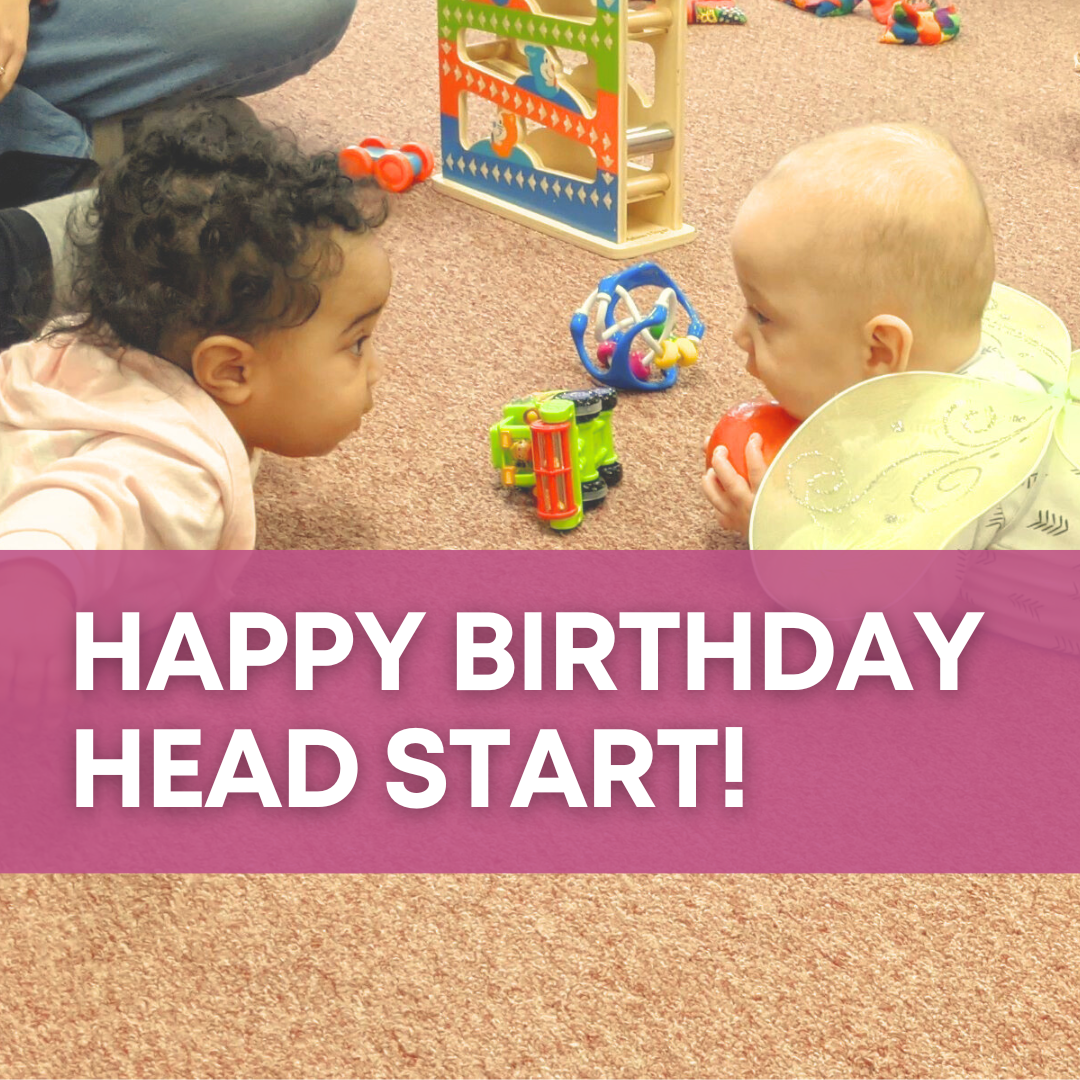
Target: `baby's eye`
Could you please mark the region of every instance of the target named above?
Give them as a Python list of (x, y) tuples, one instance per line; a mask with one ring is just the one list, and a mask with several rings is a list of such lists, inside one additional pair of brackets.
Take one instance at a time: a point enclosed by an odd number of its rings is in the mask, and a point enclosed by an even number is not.
[(349, 349), (357, 356), (361, 355), (366, 344), (370, 338), (369, 334), (358, 339)]
[(753, 316), (758, 325), (764, 325), (769, 322), (768, 318), (755, 308), (751, 307), (747, 309), (752, 316)]

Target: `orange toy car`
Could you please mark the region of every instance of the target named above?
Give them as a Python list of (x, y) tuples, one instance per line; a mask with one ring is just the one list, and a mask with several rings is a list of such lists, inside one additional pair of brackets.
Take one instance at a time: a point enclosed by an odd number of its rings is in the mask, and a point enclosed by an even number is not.
[(386, 190), (398, 193), (409, 190), (413, 185), (427, 179), (434, 170), (435, 161), (433, 151), (427, 146), (417, 143), (406, 143), (399, 149), (392, 148), (386, 141), (377, 137), (366, 137), (358, 145), (350, 145), (339, 153), (338, 161), (341, 171), (351, 178), (373, 176), (377, 183)]

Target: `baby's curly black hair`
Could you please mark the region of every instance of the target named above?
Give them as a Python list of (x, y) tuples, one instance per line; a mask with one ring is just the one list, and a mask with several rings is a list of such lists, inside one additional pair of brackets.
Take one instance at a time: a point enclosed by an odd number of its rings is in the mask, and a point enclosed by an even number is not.
[(329, 233), (333, 226), (354, 234), (377, 227), (386, 217), (385, 198), (341, 175), (334, 154), (305, 155), (288, 132), (269, 130), (234, 103), (190, 106), (165, 115), (102, 177), (84, 227), (74, 226), (78, 256), (72, 298), (78, 318), (63, 325), (63, 331), (105, 346), (131, 346), (156, 354), (181, 335), (223, 333), (245, 338), (273, 327), (300, 325), (314, 314), (321, 300), (318, 282), (338, 271), (342, 252)]

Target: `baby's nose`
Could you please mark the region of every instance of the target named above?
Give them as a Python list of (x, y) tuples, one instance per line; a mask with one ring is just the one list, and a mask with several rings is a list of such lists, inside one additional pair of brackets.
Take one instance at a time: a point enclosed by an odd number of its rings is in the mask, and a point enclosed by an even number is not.
[(376, 384), (382, 378), (384, 371), (384, 365), (381, 350), (373, 346), (371, 349), (368, 370), (368, 386)]
[(748, 324), (749, 314), (744, 312), (742, 316), (736, 323), (732, 333), (732, 340), (743, 352), (750, 352), (751, 342), (751, 337)]

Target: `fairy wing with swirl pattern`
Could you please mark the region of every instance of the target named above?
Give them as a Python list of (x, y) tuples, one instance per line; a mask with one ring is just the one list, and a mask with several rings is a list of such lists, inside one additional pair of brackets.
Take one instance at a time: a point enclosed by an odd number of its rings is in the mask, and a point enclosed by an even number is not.
[(1069, 332), (1052, 311), (1026, 295), (996, 284), (984, 321), (984, 343), (1015, 373), (1023, 373), (1026, 386), (963, 375), (917, 372), (885, 376), (856, 385), (823, 406), (795, 432), (774, 461), (758, 493), (750, 528), (750, 544), (754, 549), (940, 549), (1017, 487), (1036, 469), (1054, 437), (1075, 466), (1080, 460), (1080, 408), (1065, 408), (1065, 387), (1080, 391), (1080, 364), (1070, 369)]

